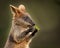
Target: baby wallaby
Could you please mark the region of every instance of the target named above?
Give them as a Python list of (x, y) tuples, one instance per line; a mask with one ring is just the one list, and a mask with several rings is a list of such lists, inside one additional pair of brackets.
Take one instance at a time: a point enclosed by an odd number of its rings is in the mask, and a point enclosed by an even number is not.
[(8, 38), (4, 48), (29, 48), (29, 45), (32, 39), (32, 38), (38, 30), (34, 27), (35, 25), (35, 24), (28, 13), (27, 13), (26, 9), (24, 5), (19, 5), (19, 7), (16, 7), (12, 5), (10, 5), (10, 8), (13, 15), (12, 22), (11, 30), (10, 30)]

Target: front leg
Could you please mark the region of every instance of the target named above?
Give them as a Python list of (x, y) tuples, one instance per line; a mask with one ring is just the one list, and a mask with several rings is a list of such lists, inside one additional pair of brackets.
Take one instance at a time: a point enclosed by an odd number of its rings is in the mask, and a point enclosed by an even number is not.
[(20, 43), (25, 37), (29, 32), (32, 32), (32, 28), (29, 28), (29, 29), (23, 32), (19, 35), (17, 36), (16, 34), (18, 33), (14, 32), (13, 31), (13, 35), (11, 32), (9, 39), (11, 41), (15, 43)]
[(26, 36), (27, 40), (28, 41), (35, 35), (38, 30), (39, 29), (33, 28), (30, 33), (32, 33)]

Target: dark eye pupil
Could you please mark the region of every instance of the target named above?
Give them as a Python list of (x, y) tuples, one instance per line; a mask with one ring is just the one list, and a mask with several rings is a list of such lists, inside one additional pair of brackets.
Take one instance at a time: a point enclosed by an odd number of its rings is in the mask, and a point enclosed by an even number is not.
[(25, 15), (25, 17), (22, 18), (26, 21), (28, 19)]
[(27, 16), (23, 17), (23, 21), (24, 20), (27, 22), (31, 23), (33, 21)]

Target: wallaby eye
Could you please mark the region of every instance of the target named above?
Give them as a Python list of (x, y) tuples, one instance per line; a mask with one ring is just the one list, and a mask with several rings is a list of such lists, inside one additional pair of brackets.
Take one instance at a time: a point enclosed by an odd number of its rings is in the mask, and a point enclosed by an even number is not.
[(25, 15), (23, 18), (26, 22), (27, 18)]

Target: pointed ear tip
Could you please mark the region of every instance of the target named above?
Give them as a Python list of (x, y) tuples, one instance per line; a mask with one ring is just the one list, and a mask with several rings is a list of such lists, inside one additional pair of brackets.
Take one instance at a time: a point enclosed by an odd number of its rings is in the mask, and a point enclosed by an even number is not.
[(16, 8), (16, 7), (12, 5), (8, 5), (12, 8)]
[(11, 7), (14, 5), (9, 5)]
[(9, 5), (11, 9), (12, 8), (16, 8), (12, 5)]

